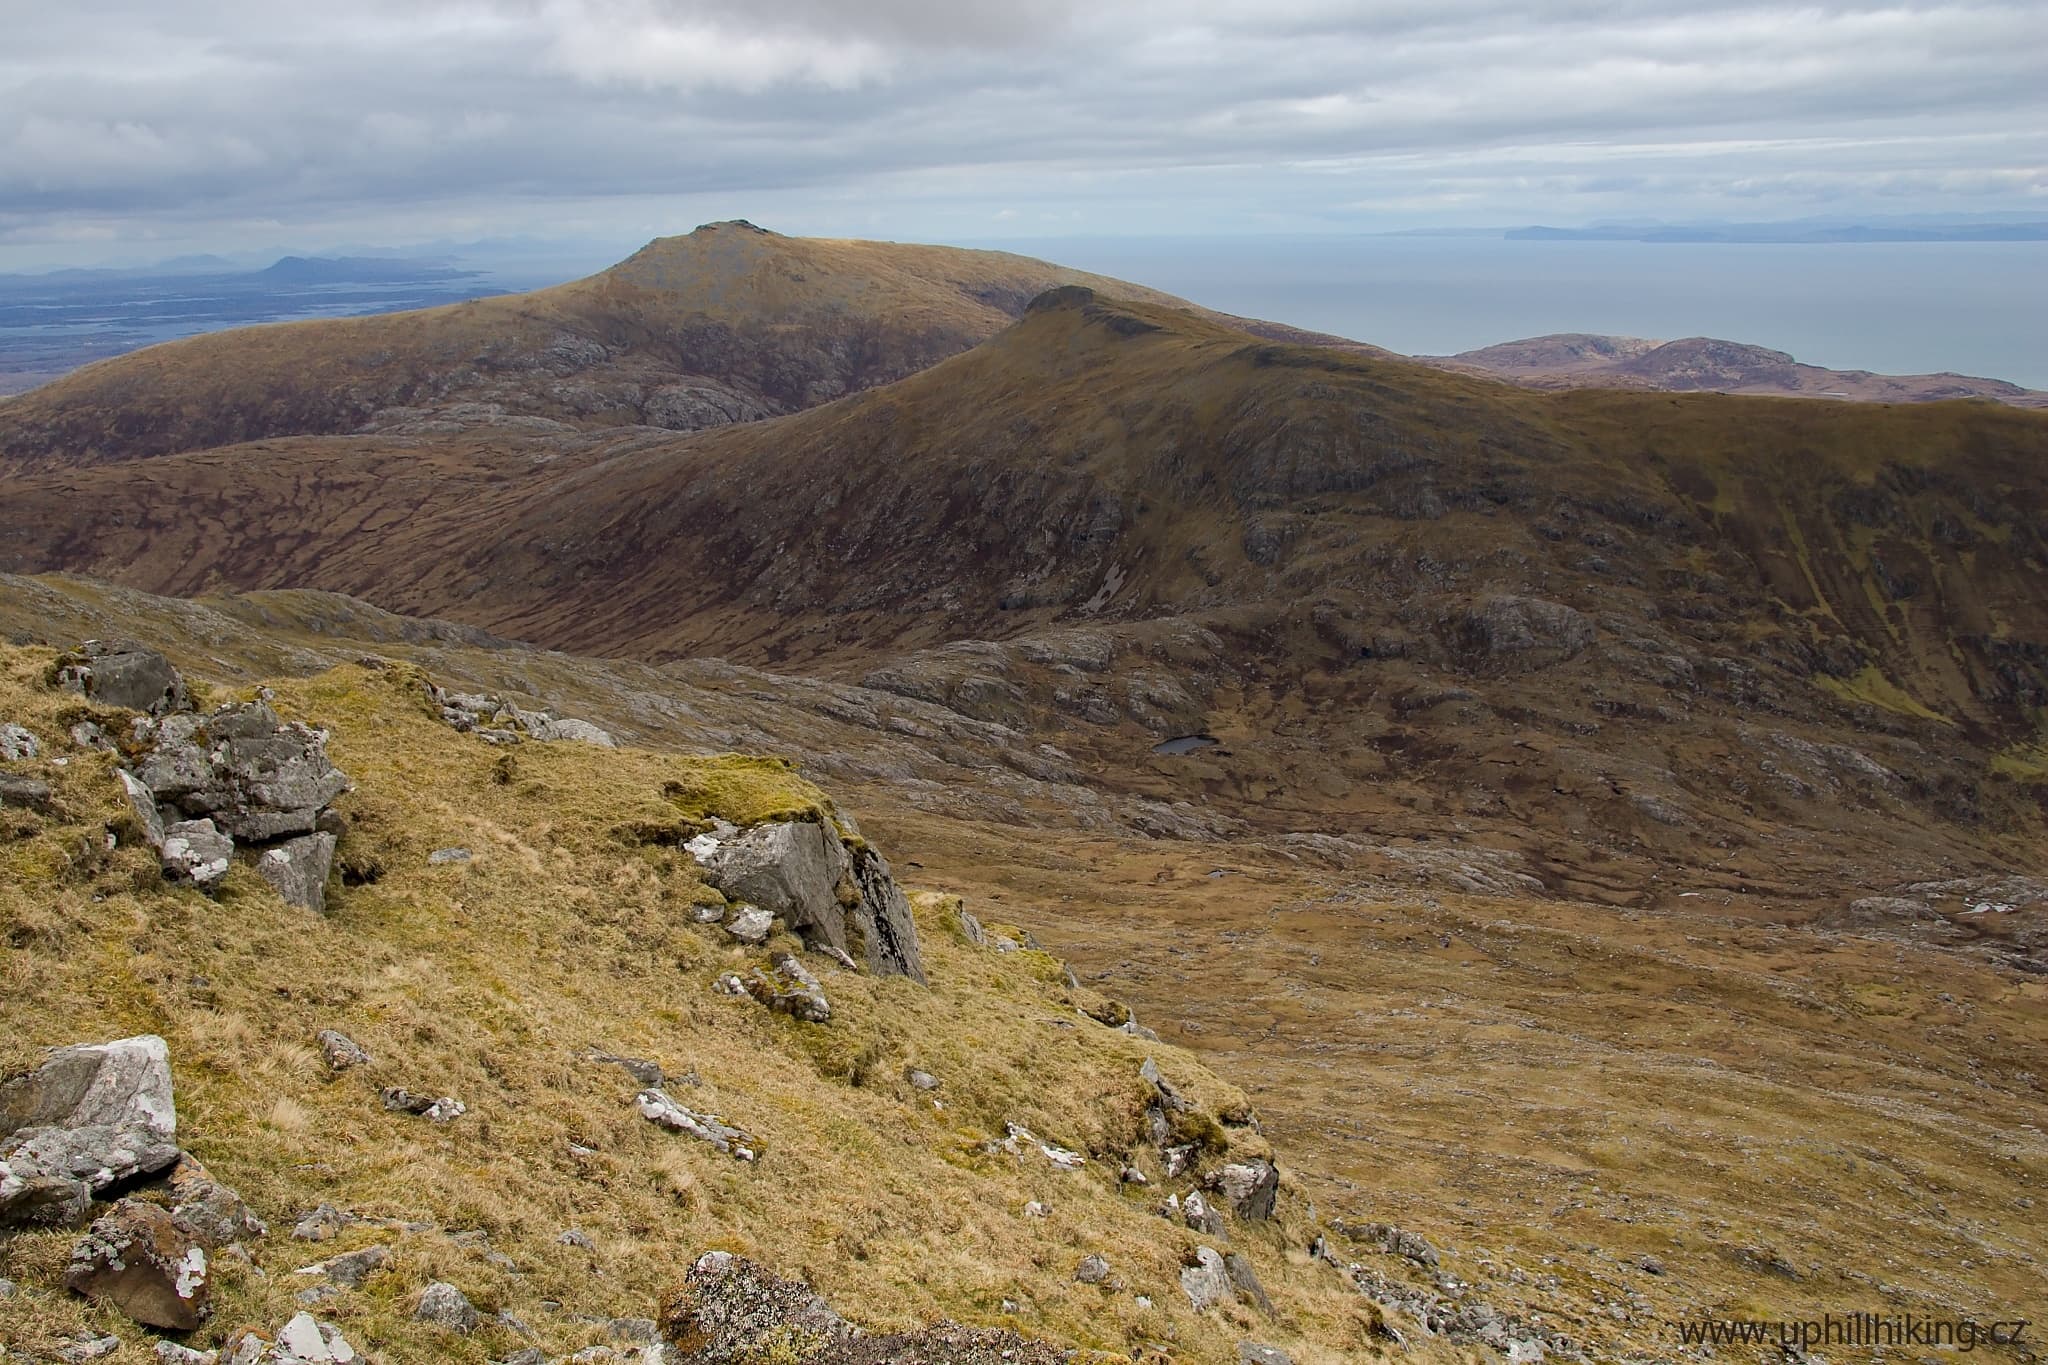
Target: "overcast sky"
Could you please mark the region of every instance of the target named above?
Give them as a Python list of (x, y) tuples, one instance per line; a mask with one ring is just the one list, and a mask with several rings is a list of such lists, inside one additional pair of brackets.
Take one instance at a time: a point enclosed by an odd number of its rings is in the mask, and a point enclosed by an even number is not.
[(0, 0), (0, 267), (221, 250), (522, 235), (632, 242), (714, 218), (744, 216), (785, 231), (950, 240), (1116, 233), (1388, 230), (1421, 225), (2012, 211), (2048, 211), (2048, 2), (1766, 5), (1714, 0), (1258, 0), (468, 0)]

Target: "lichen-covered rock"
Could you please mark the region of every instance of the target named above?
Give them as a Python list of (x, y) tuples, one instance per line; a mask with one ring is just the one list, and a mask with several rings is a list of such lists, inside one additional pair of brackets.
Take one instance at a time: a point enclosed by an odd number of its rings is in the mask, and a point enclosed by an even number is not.
[(1195, 1250), (1195, 1264), (1183, 1267), (1180, 1273), (1181, 1286), (1193, 1309), (1200, 1312), (1234, 1299), (1229, 1273), (1223, 1256), (1210, 1247), (1202, 1246)]
[(380, 1092), (381, 1101), (387, 1110), (421, 1116), (432, 1122), (445, 1124), (467, 1113), (466, 1105), (458, 1099), (447, 1096), (435, 1097), (413, 1093), (401, 1087), (384, 1087)]
[(757, 946), (766, 943), (772, 931), (774, 918), (769, 911), (755, 906), (741, 905), (724, 925), (724, 931), (738, 943)]
[(1077, 1283), (1092, 1285), (1100, 1285), (1109, 1278), (1110, 1270), (1108, 1261), (1099, 1254), (1091, 1254), (1080, 1261), (1077, 1266), (1074, 1277)]
[(211, 819), (202, 818), (177, 822), (164, 827), (160, 853), (163, 872), (167, 879), (206, 890), (218, 885), (225, 877), (231, 864), (234, 845), (231, 838), (219, 830)]
[(446, 1282), (437, 1281), (428, 1285), (422, 1292), (413, 1314), (415, 1319), (464, 1335), (470, 1334), (478, 1327), (479, 1317), (476, 1309), (458, 1288)]
[(884, 858), (862, 842), (849, 847), (828, 824), (811, 820), (762, 823), (742, 832), (712, 832), (692, 839), (686, 847), (704, 868), (709, 881), (731, 899), (756, 905), (783, 920), (809, 944), (864, 960), (871, 973), (905, 975), (922, 983), (925, 977), (911, 911)]
[(1279, 1174), (1272, 1161), (1261, 1160), (1226, 1164), (1215, 1176), (1212, 1187), (1222, 1198), (1237, 1217), (1251, 1222), (1271, 1219), (1276, 1209)]
[(371, 1060), (367, 1052), (352, 1039), (337, 1030), (328, 1029), (320, 1031), (315, 1037), (329, 1070), (336, 1073), (368, 1064)]
[(298, 1276), (321, 1280), (346, 1288), (360, 1288), (374, 1274), (388, 1265), (392, 1254), (387, 1246), (375, 1245), (299, 1268), (294, 1273)]
[(334, 1325), (319, 1322), (309, 1313), (301, 1312), (289, 1320), (279, 1332), (273, 1344), (252, 1331), (244, 1330), (231, 1336), (220, 1352), (219, 1365), (351, 1365), (363, 1359)]
[(208, 717), (171, 716), (154, 728), (154, 747), (136, 766), (135, 775), (159, 801), (169, 802), (191, 817), (211, 817), (220, 829), (236, 838), (258, 842), (314, 832), (322, 809), (348, 788), (348, 780), (327, 758), (324, 735), (301, 724), (282, 722), (266, 701), (227, 705)]
[(743, 1161), (755, 1161), (758, 1148), (753, 1138), (743, 1130), (726, 1123), (716, 1115), (698, 1113), (679, 1104), (662, 1089), (650, 1087), (636, 1095), (635, 1105), (644, 1118), (662, 1127), (687, 1134), (709, 1144), (722, 1153)]
[(65, 1278), (66, 1287), (96, 1302), (111, 1304), (142, 1325), (175, 1331), (190, 1331), (199, 1326), (207, 1314), (210, 1291), (206, 1253), (196, 1238), (163, 1207), (128, 1198), (93, 1223), (90, 1233), (75, 1247)]
[(236, 1191), (215, 1179), (198, 1160), (185, 1153), (171, 1170), (168, 1181), (172, 1215), (191, 1231), (203, 1247), (216, 1249), (267, 1234), (267, 1225), (249, 1207)]
[(132, 642), (105, 642), (87, 641), (56, 659), (51, 679), (55, 685), (72, 690), (100, 704), (162, 715), (186, 710), (189, 705), (182, 677), (163, 655)]
[(0, 1227), (14, 1221), (71, 1222), (83, 1217), (93, 1193), (139, 1176), (164, 1170), (177, 1161), (176, 1118), (167, 1045), (153, 1034), (54, 1050), (37, 1070), (0, 1082)]
[(810, 1023), (825, 1023), (831, 1019), (831, 1008), (820, 981), (791, 954), (777, 953), (769, 971), (755, 969), (746, 980), (746, 988), (755, 999), (768, 1008)]
[(716, 1250), (699, 1258), (688, 1272), (683, 1289), (664, 1307), (661, 1323), (664, 1334), (677, 1346), (685, 1360), (703, 1365), (750, 1365), (777, 1350), (788, 1360), (806, 1361), (823, 1347), (847, 1339), (853, 1330), (808, 1284), (779, 1277), (756, 1263)]
[(40, 754), (40, 744), (35, 735), (23, 726), (12, 723), (0, 723), (0, 761), (23, 761), (37, 758)]
[(324, 914), (326, 885), (337, 843), (335, 835), (325, 832), (315, 832), (287, 840), (264, 851), (257, 860), (256, 871), (286, 903)]

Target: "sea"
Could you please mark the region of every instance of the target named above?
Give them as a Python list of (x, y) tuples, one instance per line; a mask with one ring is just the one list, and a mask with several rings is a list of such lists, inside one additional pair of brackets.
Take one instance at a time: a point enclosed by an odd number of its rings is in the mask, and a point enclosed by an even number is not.
[(1512, 240), (1476, 236), (1005, 239), (983, 243), (1151, 286), (1215, 309), (1345, 336), (1408, 354), (1443, 355), (1542, 334), (1577, 332), (1673, 339), (1707, 336), (1769, 347), (1822, 367), (1902, 374), (1956, 372), (2048, 389), (2048, 241), (1756, 244)]

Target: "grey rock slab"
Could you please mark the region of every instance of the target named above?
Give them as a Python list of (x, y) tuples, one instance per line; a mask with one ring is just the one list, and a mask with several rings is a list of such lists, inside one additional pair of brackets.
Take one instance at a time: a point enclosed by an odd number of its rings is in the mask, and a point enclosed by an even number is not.
[(681, 1105), (660, 1088), (648, 1088), (635, 1097), (635, 1106), (643, 1117), (661, 1127), (686, 1134), (709, 1144), (721, 1153), (742, 1161), (755, 1161), (758, 1147), (753, 1138), (742, 1129), (726, 1123), (716, 1115), (693, 1111)]
[(256, 871), (286, 903), (324, 914), (326, 885), (337, 843), (332, 833), (316, 832), (291, 839), (262, 851), (256, 863)]
[(1183, 1267), (1180, 1273), (1180, 1284), (1192, 1308), (1198, 1313), (1234, 1299), (1231, 1281), (1222, 1255), (1209, 1246), (1197, 1247), (1195, 1264)]
[(756, 946), (766, 943), (772, 932), (774, 917), (769, 911), (753, 905), (741, 905), (723, 927), (726, 934), (739, 943)]

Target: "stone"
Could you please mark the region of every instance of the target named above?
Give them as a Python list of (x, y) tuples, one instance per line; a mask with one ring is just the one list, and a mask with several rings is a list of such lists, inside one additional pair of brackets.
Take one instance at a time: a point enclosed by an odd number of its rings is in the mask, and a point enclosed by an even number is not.
[(1146, 1186), (1149, 1182), (1144, 1173), (1135, 1166), (1131, 1165), (1125, 1165), (1120, 1173), (1119, 1180), (1124, 1184), (1140, 1186)]
[(708, 1143), (722, 1153), (743, 1161), (754, 1161), (757, 1154), (755, 1140), (743, 1130), (725, 1123), (717, 1115), (697, 1113), (679, 1104), (659, 1088), (649, 1088), (636, 1096), (635, 1105), (643, 1117), (659, 1126), (690, 1135)]
[(355, 1216), (323, 1202), (314, 1210), (300, 1218), (293, 1228), (293, 1239), (317, 1242), (330, 1240), (346, 1228), (359, 1221)]
[(87, 1336), (71, 1340), (57, 1346), (58, 1357), (71, 1365), (79, 1365), (109, 1356), (120, 1349), (122, 1342), (118, 1336), (110, 1334), (101, 1336)]
[(862, 843), (851, 848), (852, 877), (860, 899), (851, 912), (869, 970), (878, 975), (903, 975), (922, 984), (927, 983), (913, 917), (906, 897), (898, 885), (887, 862), (872, 846)]
[(13, 723), (0, 723), (0, 761), (24, 761), (40, 757), (41, 747), (36, 736), (23, 726)]
[(1239, 1365), (1294, 1365), (1291, 1356), (1285, 1351), (1279, 1348), (1249, 1341), (1239, 1342), (1237, 1349)]
[(1192, 1308), (1198, 1313), (1234, 1299), (1229, 1274), (1222, 1256), (1212, 1248), (1203, 1245), (1195, 1251), (1195, 1264), (1181, 1268), (1180, 1284)]
[(348, 1036), (336, 1030), (326, 1029), (319, 1032), (316, 1037), (325, 1061), (331, 1072), (337, 1073), (360, 1066), (368, 1065), (371, 1059), (365, 1050)]
[(467, 1336), (478, 1327), (479, 1316), (475, 1308), (461, 1291), (447, 1282), (437, 1281), (428, 1285), (422, 1292), (413, 1313), (412, 1318)]
[(616, 1065), (643, 1087), (662, 1087), (667, 1079), (661, 1066), (650, 1060), (600, 1052), (587, 1053), (588, 1060), (601, 1065)]
[(1250, 1221), (1263, 1221), (1272, 1218), (1276, 1209), (1279, 1174), (1274, 1164), (1264, 1159), (1251, 1162), (1229, 1163), (1215, 1177), (1213, 1187), (1238, 1218)]
[(352, 1289), (361, 1288), (372, 1275), (388, 1266), (392, 1254), (388, 1246), (375, 1245), (299, 1268), (294, 1272), (297, 1276), (318, 1278), (340, 1287)]
[(183, 678), (163, 655), (132, 642), (87, 641), (55, 661), (55, 684), (75, 691), (100, 704), (162, 716), (189, 709)]
[(1509, 1365), (1539, 1365), (1546, 1357), (1545, 1349), (1540, 1342), (1532, 1338), (1519, 1338), (1508, 1341), (1505, 1353), (1505, 1359)]
[(12, 1297), (17, 1293), (17, 1286), (10, 1280), (0, 1278), (0, 1301)]
[(1189, 1107), (1188, 1103), (1166, 1079), (1154, 1060), (1148, 1056), (1141, 1062), (1140, 1077), (1156, 1089), (1160, 1106), (1169, 1111), (1186, 1111)]
[(47, 813), (51, 809), (54, 792), (49, 782), (12, 773), (0, 773), (0, 807), (15, 806)]
[(266, 1365), (349, 1365), (362, 1359), (336, 1326), (318, 1321), (309, 1313), (302, 1312), (295, 1315), (280, 1329), (275, 1347), (263, 1358)]
[(854, 1335), (852, 1329), (808, 1284), (779, 1277), (754, 1262), (721, 1250), (700, 1256), (686, 1276), (683, 1288), (664, 1306), (661, 1322), (664, 1335), (678, 1347), (684, 1359), (704, 1365), (736, 1365), (767, 1358), (800, 1360)]
[(766, 943), (773, 929), (774, 916), (765, 909), (749, 905), (741, 905), (724, 925), (725, 933), (739, 943), (756, 946)]
[(744, 982), (747, 991), (761, 1004), (774, 1011), (788, 1014), (802, 1021), (823, 1024), (831, 1019), (831, 1007), (819, 981), (801, 962), (787, 952), (774, 955), (770, 971), (755, 969)]
[(1232, 1287), (1238, 1297), (1254, 1305), (1264, 1316), (1271, 1318), (1276, 1315), (1274, 1306), (1248, 1258), (1236, 1251), (1225, 1256), (1225, 1268)]
[(152, 791), (126, 770), (117, 770), (116, 774), (145, 840), (150, 846), (161, 852), (165, 839), (165, 824)]
[(154, 1343), (153, 1350), (159, 1365), (214, 1365), (218, 1358), (218, 1352), (196, 1350), (171, 1341), (160, 1339)]
[(171, 1169), (168, 1180), (171, 1213), (208, 1250), (218, 1249), (267, 1234), (267, 1224), (253, 1212), (235, 1190), (215, 1179), (198, 1160), (187, 1153)]
[(430, 866), (438, 866), (472, 862), (473, 855), (469, 849), (462, 847), (450, 847), (434, 850), (428, 855), (427, 862)]
[(1221, 1213), (1208, 1202), (1199, 1192), (1191, 1191), (1182, 1202), (1181, 1213), (1185, 1226), (1192, 1230), (1219, 1236), (1227, 1236)]
[(1100, 1285), (1108, 1279), (1110, 1272), (1110, 1266), (1106, 1259), (1098, 1254), (1091, 1254), (1081, 1260), (1077, 1266), (1074, 1278), (1079, 1284)]
[(607, 1333), (612, 1339), (636, 1346), (649, 1347), (660, 1345), (659, 1328), (654, 1320), (646, 1318), (613, 1318), (606, 1325)]
[(929, 1072), (920, 1069), (912, 1068), (906, 1071), (906, 1079), (913, 1089), (923, 1092), (937, 1091), (940, 1087), (940, 1081)]
[(1169, 1178), (1177, 1177), (1194, 1163), (1195, 1148), (1191, 1143), (1162, 1148), (1162, 1166), (1164, 1174)]
[(908, 903), (881, 855), (863, 843), (849, 848), (829, 825), (811, 820), (763, 823), (729, 837), (715, 831), (692, 838), (685, 847), (705, 870), (708, 880), (731, 900), (756, 906), (783, 920), (812, 947), (835, 949), (864, 960), (872, 973), (906, 975), (923, 984), (925, 976)]
[(126, 1198), (95, 1222), (86, 1237), (75, 1247), (65, 1277), (66, 1287), (96, 1302), (112, 1305), (143, 1326), (181, 1332), (196, 1329), (207, 1316), (210, 1289), (206, 1252), (164, 1207)]
[(546, 741), (567, 741), (587, 743), (606, 748), (617, 747), (615, 739), (610, 733), (590, 722), (572, 718), (544, 718), (528, 727), (528, 733), (535, 739)]
[(557, 1235), (555, 1240), (559, 1244), (576, 1248), (586, 1251), (595, 1251), (595, 1244), (587, 1234), (579, 1230), (569, 1229)]
[(160, 851), (162, 871), (167, 879), (206, 890), (218, 885), (229, 869), (234, 848), (233, 840), (217, 828), (210, 818), (176, 822), (166, 826)]
[(1039, 1201), (1034, 1200), (1026, 1203), (1023, 1208), (1022, 1212), (1025, 1217), (1043, 1219), (1050, 1215), (1050, 1207)]
[(336, 836), (325, 832), (315, 832), (288, 840), (265, 850), (257, 860), (256, 871), (286, 903), (324, 914), (326, 885), (337, 843)]
[(987, 945), (987, 936), (978, 918), (962, 907), (957, 913), (961, 936), (970, 945), (981, 947)]
[(386, 1087), (380, 1091), (381, 1101), (387, 1110), (421, 1116), (435, 1123), (445, 1124), (466, 1113), (466, 1106), (459, 1100), (449, 1096), (435, 1097), (416, 1095), (401, 1087)]

